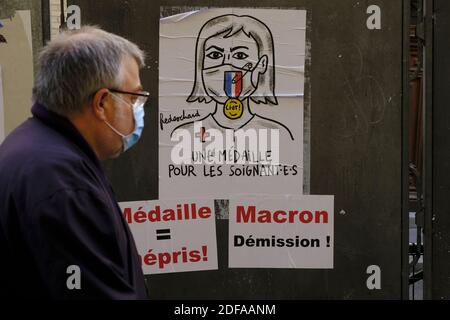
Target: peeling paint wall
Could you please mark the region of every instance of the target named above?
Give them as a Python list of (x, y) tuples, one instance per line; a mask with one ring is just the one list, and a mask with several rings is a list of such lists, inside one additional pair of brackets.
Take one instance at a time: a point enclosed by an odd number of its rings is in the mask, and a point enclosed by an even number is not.
[(3, 103), (4, 133), (8, 135), (27, 118), (30, 116), (31, 98), (34, 76), (33, 56), (32, 41), (31, 18), (29, 10), (19, 10), (10, 18), (0, 20), (3, 26), (0, 30), (0, 32), (7, 42), (0, 43), (0, 64), (2, 71)]
[(5, 27), (0, 29), (0, 34), (5, 35), (7, 43), (2, 43), (0, 47), (0, 64), (2, 67), (2, 75), (4, 114), (3, 113), (5, 134), (7, 135), (30, 116), (31, 100), (31, 93), (36, 70), (37, 60), (39, 52), (43, 45), (42, 20), (42, 2), (37, 0), (0, 0), (0, 19)]
[(38, 55), (39, 51), (42, 47), (43, 42), (42, 31), (42, 18), (41, 1), (35, 0), (0, 0), (0, 20), (14, 16), (16, 10), (30, 10), (31, 16), (32, 45), (33, 47), (33, 57), (34, 65), (36, 65)]

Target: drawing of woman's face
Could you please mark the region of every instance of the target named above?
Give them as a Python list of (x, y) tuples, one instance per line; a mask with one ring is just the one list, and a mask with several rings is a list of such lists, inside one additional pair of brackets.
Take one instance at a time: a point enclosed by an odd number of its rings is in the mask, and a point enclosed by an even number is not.
[(224, 87), (225, 73), (231, 71), (240, 71), (242, 75), (241, 80), (242, 90), (238, 98), (241, 100), (248, 98), (257, 89), (259, 75), (265, 72), (267, 68), (267, 56), (259, 57), (259, 49), (255, 40), (241, 31), (232, 36), (225, 38), (226, 33), (210, 38), (205, 42), (204, 49), (204, 56), (202, 73), (204, 86), (207, 93), (212, 99), (221, 104), (225, 104), (229, 97), (225, 93)]

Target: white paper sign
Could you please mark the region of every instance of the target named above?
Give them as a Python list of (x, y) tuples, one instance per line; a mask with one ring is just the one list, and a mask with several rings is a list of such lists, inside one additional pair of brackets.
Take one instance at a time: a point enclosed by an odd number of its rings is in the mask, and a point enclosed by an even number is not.
[(119, 204), (133, 234), (141, 260), (144, 274), (155, 274), (205, 270), (214, 270), (218, 268), (217, 259), (217, 251), (214, 204), (214, 200), (196, 200), (174, 201), (147, 201), (123, 202)]
[(160, 115), (159, 186), (160, 198), (197, 197), (226, 198), (237, 195), (270, 194), (303, 194), (303, 111), (306, 17), (306, 10), (294, 10), (226, 8), (197, 11), (160, 19), (159, 101)]
[(230, 200), (229, 235), (229, 268), (286, 268), (329, 269), (333, 268), (334, 227), (334, 196), (303, 196), (294, 198), (255, 198)]

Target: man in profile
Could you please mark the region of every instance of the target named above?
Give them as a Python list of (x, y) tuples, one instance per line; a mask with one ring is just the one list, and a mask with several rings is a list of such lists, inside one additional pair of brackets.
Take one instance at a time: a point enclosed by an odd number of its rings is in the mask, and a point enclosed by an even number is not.
[(147, 299), (147, 294), (140, 261), (132, 235), (117, 203), (100, 161), (117, 157), (138, 142), (144, 126), (144, 106), (149, 94), (143, 91), (138, 71), (144, 66), (144, 53), (134, 44), (123, 38), (94, 27), (84, 27), (80, 30), (64, 32), (44, 48), (40, 56), (40, 68), (33, 90), (32, 116), (10, 134), (0, 147), (0, 251), (2, 255), (0, 296), (58, 299)]

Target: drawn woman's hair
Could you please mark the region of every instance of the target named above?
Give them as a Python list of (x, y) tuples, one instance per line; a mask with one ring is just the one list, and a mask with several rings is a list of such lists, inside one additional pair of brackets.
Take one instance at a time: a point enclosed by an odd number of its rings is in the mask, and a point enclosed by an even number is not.
[(255, 103), (271, 104), (276, 105), (278, 104), (275, 94), (275, 69), (274, 46), (272, 34), (268, 27), (262, 21), (250, 16), (240, 16), (231, 14), (216, 17), (205, 23), (201, 29), (198, 36), (196, 46), (196, 62), (194, 86), (192, 92), (186, 102), (195, 102), (195, 101), (208, 103), (213, 100), (207, 93), (204, 87), (202, 77), (202, 72), (205, 53), (205, 44), (207, 40), (213, 37), (221, 36), (225, 38), (228, 38), (242, 31), (246, 35), (254, 39), (258, 47), (259, 60), (262, 56), (266, 55), (268, 59), (268, 65), (265, 74), (260, 74), (257, 88), (250, 98)]

